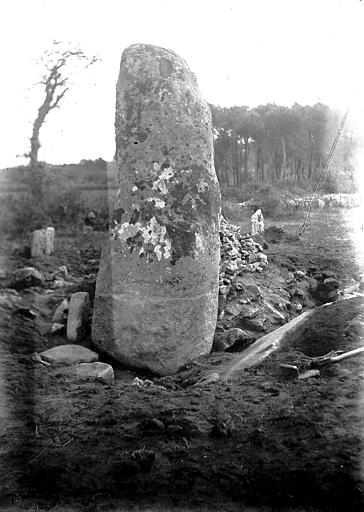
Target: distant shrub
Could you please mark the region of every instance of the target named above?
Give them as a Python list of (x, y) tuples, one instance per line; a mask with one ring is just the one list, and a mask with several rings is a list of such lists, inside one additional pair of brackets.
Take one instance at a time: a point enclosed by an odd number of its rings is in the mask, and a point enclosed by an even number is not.
[(50, 226), (72, 230), (77, 229), (83, 224), (88, 213), (92, 211), (96, 214), (96, 219), (93, 225), (95, 229), (102, 230), (108, 229), (109, 209), (108, 200), (112, 205), (115, 191), (110, 191), (108, 199), (106, 190), (90, 191), (82, 191), (76, 188), (70, 187), (66, 189), (51, 187), (45, 190), (42, 198), (36, 197), (31, 193), (8, 193), (1, 197), (0, 208), (0, 232), (9, 236), (21, 236), (33, 230)]
[(30, 231), (44, 227), (47, 222), (47, 216), (41, 204), (35, 201), (32, 195), (28, 193), (17, 194), (8, 194), (2, 197), (1, 203), (0, 220), (0, 231), (5, 234), (13, 236), (21, 236)]
[(334, 179), (329, 176), (321, 183), (320, 189), (323, 193), (330, 194), (335, 194), (339, 192), (339, 188), (337, 183)]
[(69, 188), (70, 189), (56, 191), (51, 189), (46, 202), (47, 218), (49, 218), (55, 226), (70, 226), (68, 225), (76, 226), (83, 218), (85, 214), (83, 210), (80, 195), (80, 191), (75, 189)]
[(102, 216), (106, 217), (109, 213), (109, 208), (113, 208), (112, 207), (116, 193), (116, 190), (99, 190), (83, 190), (81, 193), (80, 198), (82, 206), (85, 211), (92, 211), (96, 212)]
[(270, 190), (268, 188), (265, 192), (260, 192), (257, 198), (257, 205), (262, 209), (264, 216), (269, 217), (275, 217), (281, 214), (283, 210), (283, 203), (282, 199), (278, 197), (273, 194), (270, 194)]

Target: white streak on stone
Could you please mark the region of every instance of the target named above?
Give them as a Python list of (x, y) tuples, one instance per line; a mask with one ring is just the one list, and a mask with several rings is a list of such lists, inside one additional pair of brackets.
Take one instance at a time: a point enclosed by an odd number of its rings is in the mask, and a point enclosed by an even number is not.
[(162, 257), (161, 245), (157, 244), (154, 249), (154, 251), (157, 256), (158, 261), (160, 261)]
[(146, 201), (150, 202), (154, 201), (156, 206), (156, 207), (161, 209), (165, 207), (166, 204), (165, 201), (159, 198), (155, 197), (150, 197), (146, 199), (148, 200)]
[(204, 249), (203, 238), (197, 231), (195, 234), (195, 242), (196, 252), (200, 253), (199, 252), (201, 251), (202, 253)]
[(165, 249), (164, 255), (165, 259), (168, 259), (171, 255), (171, 243), (169, 239), (167, 239), (165, 240), (165, 244), (164, 251)]
[(121, 241), (126, 241), (129, 237), (133, 237), (134, 236), (140, 231), (141, 225), (140, 223), (133, 224), (129, 224), (127, 221), (113, 231)]

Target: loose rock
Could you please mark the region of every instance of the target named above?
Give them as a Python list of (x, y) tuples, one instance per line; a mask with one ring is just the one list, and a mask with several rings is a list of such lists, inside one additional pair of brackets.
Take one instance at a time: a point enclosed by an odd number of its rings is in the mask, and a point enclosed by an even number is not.
[(112, 366), (108, 364), (101, 362), (92, 362), (90, 363), (81, 363), (75, 366), (74, 370), (75, 376), (81, 380), (92, 381), (99, 381), (105, 384), (112, 384), (114, 380), (114, 372)]
[(298, 378), (299, 380), (303, 380), (314, 377), (319, 377), (320, 375), (320, 370), (316, 369), (310, 369), (299, 375)]
[(322, 303), (332, 302), (337, 300), (339, 295), (339, 282), (334, 278), (326, 278), (322, 283), (318, 283), (314, 293), (318, 300)]
[(64, 324), (60, 323), (53, 323), (51, 327), (51, 333), (57, 333), (63, 331), (65, 328)]
[(63, 277), (66, 281), (68, 279), (69, 275), (67, 267), (64, 265), (62, 265), (58, 267), (58, 271)]
[(259, 315), (253, 318), (245, 318), (244, 321), (247, 327), (255, 331), (262, 332), (266, 331), (267, 328), (266, 323), (267, 319), (263, 314), (259, 314)]
[(37, 270), (33, 267), (27, 267), (16, 270), (8, 277), (8, 281), (6, 287), (15, 289), (16, 290), (21, 290), (35, 286), (39, 286), (43, 284), (44, 280), (42, 274)]

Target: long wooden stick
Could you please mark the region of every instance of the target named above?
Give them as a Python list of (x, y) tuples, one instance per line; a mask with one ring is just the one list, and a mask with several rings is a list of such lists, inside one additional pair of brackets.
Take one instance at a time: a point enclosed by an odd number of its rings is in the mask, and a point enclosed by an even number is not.
[(361, 348), (355, 349), (353, 350), (330, 358), (329, 361), (331, 363), (335, 363), (350, 357), (352, 357), (359, 354), (364, 352), (364, 347), (359, 347)]

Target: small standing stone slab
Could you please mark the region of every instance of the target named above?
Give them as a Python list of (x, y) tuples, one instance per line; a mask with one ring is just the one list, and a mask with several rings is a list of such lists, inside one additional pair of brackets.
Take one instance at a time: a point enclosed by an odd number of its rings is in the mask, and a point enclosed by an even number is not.
[(68, 316), (67, 323), (67, 340), (73, 342), (79, 341), (83, 338), (85, 334), (88, 317), (89, 309), (89, 294), (86, 292), (77, 292), (72, 295), (70, 300)]
[(261, 209), (259, 209), (255, 211), (255, 212), (251, 217), (251, 233), (253, 236), (257, 234), (261, 234), (264, 233), (264, 218)]
[(54, 246), (55, 228), (49, 226), (48, 228), (37, 230), (33, 232), (31, 246), (31, 257), (33, 258), (45, 256), (48, 256), (54, 253)]
[(128, 366), (147, 369), (161, 375), (173, 374), (186, 362), (211, 351), (217, 316), (220, 249), (219, 236), (220, 191), (214, 167), (211, 113), (198, 88), (195, 77), (184, 60), (172, 51), (152, 45), (136, 44), (126, 49), (122, 56), (116, 98), (116, 152), (119, 169), (119, 187), (112, 217), (110, 238), (103, 249), (97, 281), (93, 315), (92, 336), (97, 347)]
[(55, 365), (72, 365), (82, 363), (90, 363), (98, 361), (99, 355), (95, 352), (87, 348), (80, 345), (72, 344), (62, 345), (46, 350), (39, 354), (41, 358), (45, 361)]
[(67, 312), (68, 314), (69, 306), (69, 302), (66, 298), (62, 300), (62, 301), (57, 307), (53, 315), (52, 320), (53, 323), (62, 323), (66, 314)]

